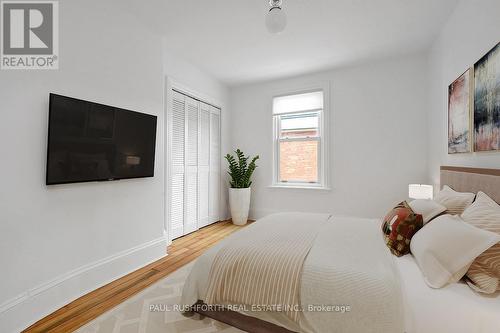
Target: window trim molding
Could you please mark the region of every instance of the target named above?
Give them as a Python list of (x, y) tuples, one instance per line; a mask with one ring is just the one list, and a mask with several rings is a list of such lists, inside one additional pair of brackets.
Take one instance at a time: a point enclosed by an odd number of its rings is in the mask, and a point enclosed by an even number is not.
[[(330, 81), (323, 81), (290, 88), (272, 92), (270, 98), (270, 115), (273, 123), (272, 130), (272, 154), (273, 158), (272, 165), (272, 171), (271, 188), (306, 189), (330, 190), (330, 159), (329, 154), (330, 132), (330, 115), (331, 111), (330, 100)], [(279, 182), (279, 149), (278, 144), (280, 141), (278, 128), (278, 122), (279, 116), (288, 114), (308, 112), (313, 110), (304, 110), (276, 115), (273, 114), (273, 99), (277, 97), (299, 94), (316, 91), (323, 90), (323, 109), (320, 115), (320, 120), (319, 129), (320, 135), (317, 139), (320, 146), (320, 154), (318, 154), (318, 175), (319, 183)]]

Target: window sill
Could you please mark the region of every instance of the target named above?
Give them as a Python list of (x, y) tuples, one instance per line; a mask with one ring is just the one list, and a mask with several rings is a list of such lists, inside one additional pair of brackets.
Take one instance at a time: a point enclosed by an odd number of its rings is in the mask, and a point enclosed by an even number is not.
[(314, 190), (327, 191), (331, 191), (331, 188), (329, 187), (320, 186), (302, 185), (298, 185), (294, 184), (292, 185), (278, 184), (274, 184), (267, 187), (269, 188), (288, 189), (299, 189)]

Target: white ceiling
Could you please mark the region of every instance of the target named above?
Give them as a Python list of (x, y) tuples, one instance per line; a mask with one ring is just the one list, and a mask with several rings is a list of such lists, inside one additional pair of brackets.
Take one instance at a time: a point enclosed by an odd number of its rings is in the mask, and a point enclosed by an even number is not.
[(141, 20), (166, 37), (168, 48), (226, 84), (233, 85), (295, 75), (343, 66), (363, 61), (418, 52), (429, 46), (454, 8), (458, 0), (283, 0), (288, 19), (288, 26), (281, 35), (272, 35), (266, 31), (264, 20), (268, 5), (267, 0), (151, 0), (147, 1), (125, 0), (128, 9)]

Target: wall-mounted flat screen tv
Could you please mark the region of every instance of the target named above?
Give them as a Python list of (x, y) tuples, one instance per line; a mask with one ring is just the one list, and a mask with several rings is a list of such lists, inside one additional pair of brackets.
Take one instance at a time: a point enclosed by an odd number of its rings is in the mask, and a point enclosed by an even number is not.
[(95, 181), (104, 181), (154, 176), (154, 166), (157, 117), (155, 116), (54, 94), (50, 94), (48, 141), (46, 180), (47, 185)]

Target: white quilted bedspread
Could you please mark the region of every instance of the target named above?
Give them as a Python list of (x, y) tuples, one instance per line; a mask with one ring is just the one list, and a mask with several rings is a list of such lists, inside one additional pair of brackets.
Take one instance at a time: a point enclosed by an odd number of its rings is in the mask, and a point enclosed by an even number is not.
[(328, 304), (349, 307), (349, 311), (342, 312), (342, 308), (326, 309), (330, 311), (304, 312), (300, 330), (307, 332), (371, 332), (400, 333), (404, 331), (403, 303), (399, 280), (399, 273), (392, 256), (382, 240), (379, 220), (344, 217), (330, 217), (331, 223), (326, 224), (317, 237), (304, 264), (301, 288), (301, 302), (304, 309), (310, 304)]
[[(332, 216), (318, 234), (303, 264), (300, 291), (300, 303), (303, 309), (298, 323), (289, 320), (283, 313), (271, 312), (240, 311), (245, 314), (274, 323), (296, 332), (318, 333), (327, 332), (369, 332), (400, 333), (404, 332), (403, 304), (398, 272), (394, 259), (382, 240), (379, 220)], [(208, 251), (197, 260), (185, 284), (181, 302), (185, 305), (193, 305), (196, 301), (206, 299), (208, 276), (212, 262), (219, 250), (231, 242), (224, 240)], [(230, 237), (237, 237), (240, 232), (246, 237), (261, 238), (262, 232), (259, 221)], [(275, 214), (270, 221), (268, 216), (265, 223), (272, 223), (272, 219), (288, 219), (292, 213)], [(294, 228), (293, 223), (307, 223), (307, 214), (302, 214), (303, 219), (292, 218), (289, 228)], [(317, 218), (318, 214), (310, 214), (311, 219)]]

